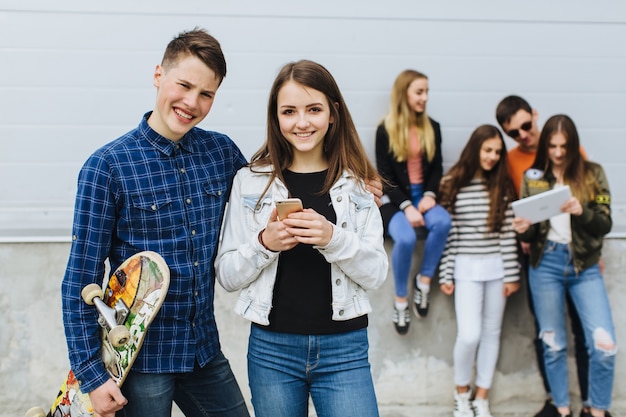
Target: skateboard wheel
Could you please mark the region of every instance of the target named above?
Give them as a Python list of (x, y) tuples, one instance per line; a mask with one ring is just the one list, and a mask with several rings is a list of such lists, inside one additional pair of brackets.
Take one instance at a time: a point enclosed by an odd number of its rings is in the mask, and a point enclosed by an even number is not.
[(98, 298), (103, 299), (103, 292), (100, 286), (94, 283), (93, 283), (84, 287), (81, 292), (81, 296), (85, 302), (89, 305), (93, 305), (94, 303), (93, 299)]
[(45, 411), (40, 407), (33, 407), (26, 412), (25, 417), (45, 417), (46, 415)]
[(119, 325), (112, 328), (108, 334), (108, 339), (114, 347), (119, 347), (125, 345), (130, 339), (130, 333), (128, 329), (123, 325)]

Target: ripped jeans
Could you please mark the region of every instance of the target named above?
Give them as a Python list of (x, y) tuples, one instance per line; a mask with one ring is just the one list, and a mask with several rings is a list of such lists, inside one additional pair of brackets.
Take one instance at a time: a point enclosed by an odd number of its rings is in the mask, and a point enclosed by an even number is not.
[(600, 410), (606, 410), (610, 407), (614, 380), (616, 345), (614, 327), (609, 302), (601, 273), (597, 264), (576, 274), (573, 265), (570, 245), (547, 241), (541, 261), (537, 268), (529, 267), (529, 278), (536, 317), (540, 327), (539, 336), (544, 346), (544, 359), (547, 377), (552, 391), (554, 404), (558, 407), (570, 406), (567, 358), (567, 332), (565, 314), (565, 295), (569, 293), (582, 322), (586, 344), (586, 348), (590, 358), (589, 369), (589, 405)]

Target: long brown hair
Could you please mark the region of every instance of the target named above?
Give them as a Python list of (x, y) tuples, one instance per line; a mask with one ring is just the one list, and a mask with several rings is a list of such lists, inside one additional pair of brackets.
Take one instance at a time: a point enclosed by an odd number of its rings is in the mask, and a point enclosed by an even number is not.
[(578, 133), (575, 125), (573, 121), (569, 116), (563, 114), (559, 114), (549, 118), (544, 125), (541, 133), (533, 168), (544, 171), (545, 173), (552, 172), (552, 163), (549, 156), (550, 141), (555, 133), (562, 133), (566, 139), (566, 145), (565, 166), (563, 174), (563, 183), (569, 185), (573, 196), (578, 198), (581, 203), (587, 202), (593, 199), (594, 192), (598, 187), (591, 170), (587, 169), (588, 165), (580, 152), (580, 142)]
[[(513, 201), (516, 197), (516, 192), (508, 171), (506, 155), (506, 146), (501, 133), (498, 128), (492, 125), (482, 125), (474, 130), (457, 161), (442, 180), (439, 192), (439, 201), (442, 206), (452, 213), (456, 202), (457, 196), (461, 188), (469, 185), (478, 172), (482, 171), (482, 176), (486, 184), (490, 201), (490, 207), (487, 222), (487, 226), (490, 233), (499, 231), (504, 221), (508, 202)], [(490, 171), (483, 171), (480, 164), (480, 153), (482, 145), (485, 141), (493, 138), (499, 138), (502, 144), (500, 159)]]
[(328, 171), (323, 188), (321, 193), (328, 193), (330, 189), (340, 178), (345, 169), (359, 179), (379, 179), (376, 169), (367, 156), (361, 142), (352, 118), (343, 97), (335, 80), (328, 70), (320, 64), (307, 60), (287, 63), (279, 72), (271, 88), (268, 104), (267, 119), (267, 137), (265, 142), (259, 150), (251, 157), (251, 169), (261, 166), (273, 166), (272, 176), (262, 195), (267, 191), (272, 181), (277, 178), (284, 182), (282, 171), (293, 164), (293, 152), (291, 144), (286, 140), (280, 130), (277, 104), (279, 91), (285, 83), (292, 80), (304, 86), (322, 92), (327, 98), (333, 122), (330, 126), (324, 140), (323, 152), (328, 164)]

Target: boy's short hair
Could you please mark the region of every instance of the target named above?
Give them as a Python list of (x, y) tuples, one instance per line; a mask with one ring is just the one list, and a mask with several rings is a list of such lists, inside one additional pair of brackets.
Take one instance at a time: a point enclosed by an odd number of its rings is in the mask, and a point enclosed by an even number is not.
[(496, 118), (501, 127), (504, 123), (508, 123), (513, 116), (520, 110), (524, 110), (531, 114), (532, 114), (532, 109), (530, 105), (526, 100), (519, 96), (514, 95), (510, 95), (501, 100), (497, 107), (496, 112)]
[(221, 49), (219, 42), (204, 29), (196, 27), (192, 30), (182, 32), (167, 45), (161, 64), (166, 71), (177, 63), (178, 59), (182, 56), (192, 55), (198, 58), (210, 68), (220, 79), (220, 83), (226, 75), (227, 68), (225, 58)]

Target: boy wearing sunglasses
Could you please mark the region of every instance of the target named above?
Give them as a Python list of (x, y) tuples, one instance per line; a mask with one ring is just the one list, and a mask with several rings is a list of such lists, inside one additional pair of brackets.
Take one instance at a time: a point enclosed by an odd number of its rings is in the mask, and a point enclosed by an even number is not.
[[(517, 142), (518, 146), (508, 151), (507, 160), (510, 175), (519, 195), (524, 172), (531, 167), (534, 161), (541, 132), (537, 124), (538, 113), (524, 98), (514, 95), (510, 95), (501, 100), (496, 109), (496, 118), (500, 126), (506, 134)], [(590, 410), (588, 406), (588, 384), (589, 358), (585, 346), (584, 334), (579, 316), (568, 294), (567, 303), (575, 345), (575, 351), (578, 379), (583, 407), (579, 417), (591, 417)], [(544, 406), (534, 417), (560, 417), (557, 407), (552, 403), (551, 390), (546, 376), (543, 358), (543, 341), (536, 336), (534, 343), (539, 369), (547, 395)], [(519, 259), (522, 265), (522, 274), (528, 277), (528, 245), (521, 243)], [(539, 329), (530, 292), (530, 286), (527, 286), (529, 306), (535, 322), (536, 329)], [(581, 147), (581, 154), (587, 160), (587, 155)]]
[(508, 160), (509, 172), (519, 195), (524, 172), (533, 164), (540, 135), (540, 131), (537, 125), (538, 114), (536, 110), (530, 107), (529, 102), (518, 96), (506, 96), (498, 105), (496, 111), (496, 119), (503, 130), (506, 134), (517, 142), (518, 146), (508, 151), (507, 156)]

